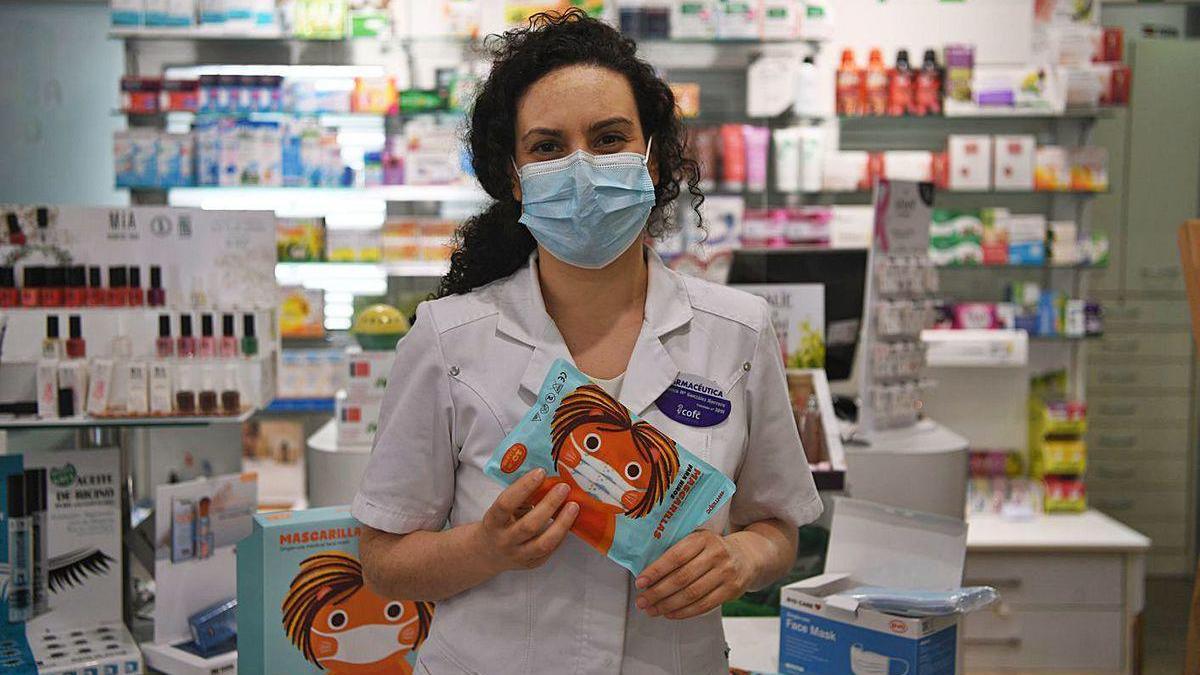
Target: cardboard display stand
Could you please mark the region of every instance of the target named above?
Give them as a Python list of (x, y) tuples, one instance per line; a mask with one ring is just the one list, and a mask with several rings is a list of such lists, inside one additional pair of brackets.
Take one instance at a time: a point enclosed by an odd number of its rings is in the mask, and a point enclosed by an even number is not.
[[(119, 456), (113, 448), (88, 450), (48, 451), (0, 456), (0, 503), (6, 505), (0, 523), (0, 585), (6, 589), (0, 604), (0, 672), (19, 674), (111, 673), (133, 674), (142, 672), (142, 658), (122, 622), (121, 486)], [(14, 492), (25, 492), (24, 509)], [(43, 535), (45, 540), (43, 553), (35, 542)]]
[(148, 665), (169, 675), (184, 675), (228, 672), (237, 662), (236, 642), (222, 641), (214, 647), (195, 642), (190, 619), (206, 609), (236, 598), (236, 569), (235, 544), (249, 534), (258, 498), (256, 474), (234, 474), (157, 487), (155, 503), (155, 587), (154, 642), (141, 645)]

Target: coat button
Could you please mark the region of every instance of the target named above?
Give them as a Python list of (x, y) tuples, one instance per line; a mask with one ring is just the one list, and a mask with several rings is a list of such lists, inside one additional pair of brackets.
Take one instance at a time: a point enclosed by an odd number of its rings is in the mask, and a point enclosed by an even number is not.
[(449, 369), (449, 375), (453, 377), (457, 377), (460, 373), (459, 367), (455, 365), (451, 365)]
[(742, 367), (744, 371), (749, 372), (751, 369), (751, 363), (747, 361), (743, 363)]

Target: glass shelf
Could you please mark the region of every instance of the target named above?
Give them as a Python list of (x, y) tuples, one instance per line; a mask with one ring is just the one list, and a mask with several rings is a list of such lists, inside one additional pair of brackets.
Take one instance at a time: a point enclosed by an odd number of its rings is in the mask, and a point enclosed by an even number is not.
[(97, 418), (88, 416), (54, 419), (42, 419), (34, 417), (14, 417), (10, 416), (0, 417), (0, 429), (41, 429), (64, 428), (113, 427), (185, 427), (227, 424), (240, 424), (246, 421), (258, 411), (251, 409), (236, 416), (154, 417)]
[(445, 261), (389, 261), (369, 262), (355, 261), (351, 262), (327, 261), (305, 261), (299, 262), (281, 261), (277, 263), (277, 269), (301, 271), (306, 275), (335, 275), (347, 271), (371, 271), (380, 270), (390, 276), (405, 277), (441, 277), (448, 271), (449, 263)]

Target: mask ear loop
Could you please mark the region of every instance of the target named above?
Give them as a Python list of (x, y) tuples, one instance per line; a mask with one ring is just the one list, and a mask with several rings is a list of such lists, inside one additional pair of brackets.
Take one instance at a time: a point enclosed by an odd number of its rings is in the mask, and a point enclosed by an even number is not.
[(648, 166), (648, 161), (651, 149), (652, 148), (653, 136), (648, 139), (647, 145), (647, 149), (643, 159), (643, 164)]

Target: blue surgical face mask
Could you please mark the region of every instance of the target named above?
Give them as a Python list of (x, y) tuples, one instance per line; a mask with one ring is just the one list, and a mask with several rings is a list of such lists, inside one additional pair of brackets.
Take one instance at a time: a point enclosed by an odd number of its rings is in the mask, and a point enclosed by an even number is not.
[(651, 147), (648, 143), (646, 156), (627, 152), (596, 156), (580, 150), (562, 158), (528, 164), (517, 169), (522, 192), (522, 214), (519, 221), (527, 227), (538, 242), (557, 259), (577, 267), (599, 269), (613, 262), (637, 240), (655, 203), (655, 189), (646, 165)]

